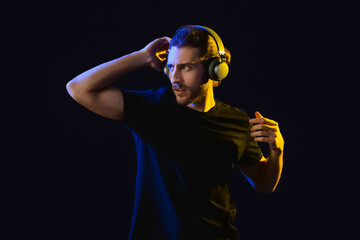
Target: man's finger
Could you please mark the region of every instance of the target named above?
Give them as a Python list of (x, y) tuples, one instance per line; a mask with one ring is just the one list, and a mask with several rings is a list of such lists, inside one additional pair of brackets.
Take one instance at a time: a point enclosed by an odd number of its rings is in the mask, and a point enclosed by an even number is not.
[(254, 141), (259, 142), (265, 142), (270, 143), (271, 142), (270, 138), (261, 136), (262, 137), (254, 137)]
[(269, 131), (257, 131), (253, 132), (250, 134), (252, 138), (253, 137), (264, 137), (275, 138), (277, 136), (275, 132)]
[(265, 124), (257, 124), (255, 125), (249, 130), (253, 132), (254, 131), (265, 130), (263, 131), (277, 132), (277, 128), (276, 127)]
[(169, 41), (173, 40), (169, 37), (165, 36), (161, 38), (163, 39), (169, 43), (171, 42)]
[(263, 116), (258, 112), (260, 111), (256, 111), (255, 114), (256, 118), (263, 118)]
[(253, 118), (249, 120), (250, 123), (255, 124), (265, 124), (266, 122), (267, 121), (263, 118)]
[(256, 111), (255, 114), (256, 118), (251, 119), (248, 121), (254, 124), (266, 124), (272, 126), (276, 126), (278, 125), (277, 122), (267, 118), (265, 118), (261, 115), (259, 111)]
[(253, 124), (266, 124), (272, 126), (277, 126), (277, 122), (274, 121), (270, 119), (266, 118), (252, 118), (254, 119), (250, 119), (249, 122)]

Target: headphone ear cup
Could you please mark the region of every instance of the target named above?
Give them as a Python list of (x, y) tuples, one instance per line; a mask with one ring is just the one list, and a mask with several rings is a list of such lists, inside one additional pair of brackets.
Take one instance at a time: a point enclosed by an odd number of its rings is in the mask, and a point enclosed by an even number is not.
[(213, 59), (209, 59), (207, 64), (208, 66), (208, 75), (210, 79), (216, 81), (220, 81), (224, 79), (228, 74), (229, 70), (229, 67), (227, 63), (226, 64), (226, 60), (224, 61), (221, 60), (221, 58), (211, 58)]
[(229, 66), (228, 65), (225, 60), (225, 62), (221, 62), (216, 68), (216, 71), (215, 69), (218, 79), (218, 81), (220, 81), (224, 79), (228, 74), (229, 70)]
[(167, 65), (167, 59), (162, 62), (162, 63), (164, 67), (163, 69), (164, 73), (168, 78), (169, 76), (169, 69)]
[(215, 81), (217, 80), (217, 76), (214, 70), (215, 70), (216, 65), (220, 63), (219, 62), (218, 58), (211, 58), (206, 61), (206, 65), (208, 76), (211, 80), (215, 80)]
[(165, 75), (168, 77), (169, 77), (169, 69), (166, 65), (163, 70)]

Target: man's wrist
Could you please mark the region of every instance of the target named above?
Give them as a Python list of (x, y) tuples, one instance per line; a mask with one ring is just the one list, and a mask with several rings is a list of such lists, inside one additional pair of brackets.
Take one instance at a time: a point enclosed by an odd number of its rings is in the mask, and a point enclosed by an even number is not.
[(145, 67), (150, 66), (151, 62), (151, 58), (147, 51), (146, 52), (144, 49), (140, 50), (133, 53), (136, 54), (139, 58), (139, 64), (142, 66), (140, 67)]
[(274, 149), (270, 148), (269, 157), (272, 156), (270, 157), (278, 158), (282, 156), (283, 154), (283, 149)]

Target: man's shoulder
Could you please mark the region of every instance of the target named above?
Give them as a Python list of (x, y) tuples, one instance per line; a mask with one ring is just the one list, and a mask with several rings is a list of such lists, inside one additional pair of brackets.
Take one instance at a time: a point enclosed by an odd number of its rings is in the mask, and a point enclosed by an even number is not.
[(237, 107), (232, 106), (219, 100), (217, 100), (218, 102), (218, 111), (222, 114), (231, 116), (235, 116), (239, 118), (242, 118), (249, 119), (249, 117), (243, 108)]
[(160, 87), (162, 88), (143, 90), (125, 90), (126, 92), (130, 94), (134, 94), (142, 98), (144, 98), (148, 101), (152, 103), (155, 103), (159, 101), (165, 97), (168, 97), (169, 95), (169, 89), (165, 87)]

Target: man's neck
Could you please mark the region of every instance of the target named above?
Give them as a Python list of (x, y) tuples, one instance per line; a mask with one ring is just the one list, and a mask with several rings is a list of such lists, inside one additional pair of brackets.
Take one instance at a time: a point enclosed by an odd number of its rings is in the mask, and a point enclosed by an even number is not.
[(200, 112), (207, 112), (215, 106), (215, 102), (213, 90), (212, 85), (208, 89), (205, 96), (201, 99), (201, 101), (191, 103), (188, 105), (186, 106), (192, 109), (196, 110)]

